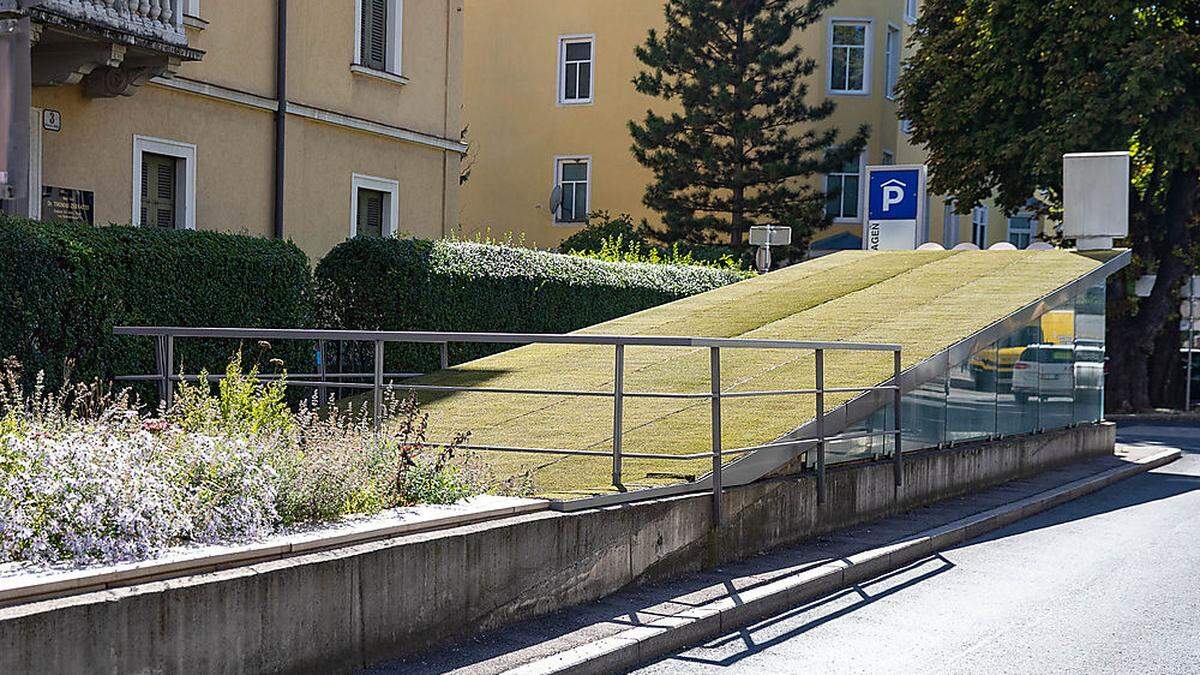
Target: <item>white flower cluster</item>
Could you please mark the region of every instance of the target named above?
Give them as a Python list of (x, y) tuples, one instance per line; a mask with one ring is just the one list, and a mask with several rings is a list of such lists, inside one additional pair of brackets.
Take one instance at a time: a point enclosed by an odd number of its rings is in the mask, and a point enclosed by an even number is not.
[(158, 431), (131, 427), (138, 421), (117, 419), (58, 430), (25, 429), (22, 433), (0, 434), (0, 560), (110, 562), (143, 558), (167, 546), (184, 541), (211, 542), (260, 536), (271, 532), (279, 519), (275, 508), (276, 474), (267, 461), (271, 449), (253, 440), (184, 433), (177, 429)]

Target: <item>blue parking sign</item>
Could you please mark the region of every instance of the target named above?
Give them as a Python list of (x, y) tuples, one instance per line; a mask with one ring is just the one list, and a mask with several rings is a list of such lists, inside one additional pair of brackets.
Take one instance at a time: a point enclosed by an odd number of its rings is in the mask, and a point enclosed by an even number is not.
[(868, 220), (875, 221), (900, 220), (917, 220), (921, 192), (922, 185), (920, 168), (900, 168), (894, 169), (874, 167), (870, 173), (868, 189)]

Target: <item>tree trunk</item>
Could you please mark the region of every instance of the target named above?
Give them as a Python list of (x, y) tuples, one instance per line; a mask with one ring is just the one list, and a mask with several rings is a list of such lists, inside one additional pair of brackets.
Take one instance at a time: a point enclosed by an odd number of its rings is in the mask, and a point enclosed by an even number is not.
[[(1151, 364), (1155, 357), (1159, 340), (1176, 310), (1180, 286), (1191, 270), (1180, 246), (1190, 241), (1189, 230), (1197, 214), (1197, 189), (1200, 176), (1195, 171), (1177, 172), (1170, 176), (1165, 208), (1160, 220), (1162, 231), (1153, 249), (1158, 258), (1157, 277), (1151, 296), (1141, 300), (1135, 313), (1111, 326), (1109, 335), (1110, 367), (1109, 407), (1113, 410), (1149, 410), (1154, 402), (1151, 391), (1166, 391), (1162, 379), (1153, 387), (1151, 380)], [(1169, 378), (1169, 363), (1158, 363), (1152, 370), (1158, 378)], [(1148, 218), (1147, 223), (1153, 228), (1156, 219)]]

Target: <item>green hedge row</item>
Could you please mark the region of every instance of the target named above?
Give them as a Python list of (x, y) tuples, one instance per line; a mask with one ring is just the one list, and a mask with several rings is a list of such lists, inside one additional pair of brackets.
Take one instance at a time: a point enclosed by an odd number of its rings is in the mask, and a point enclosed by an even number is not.
[[(358, 238), (339, 245), (311, 273), (307, 257), (292, 243), (224, 233), (47, 223), (0, 217), (0, 358), (17, 357), (26, 376), (42, 371), (51, 387), (61, 382), (68, 362), (75, 381), (155, 371), (154, 342), (149, 338), (113, 336), (114, 325), (277, 327), (562, 333), (739, 281), (738, 272), (703, 267), (614, 263), (505, 246), (465, 242)], [(263, 364), (280, 357), (290, 371), (312, 372), (312, 344), (282, 343), (264, 351), (255, 343), (186, 339), (177, 343), (177, 355), (188, 372), (222, 370), (233, 351), (243, 347), (249, 360)], [(389, 369), (427, 371), (437, 366), (437, 348), (432, 346), (389, 347)], [(331, 345), (330, 370), (369, 372), (369, 352), (360, 345)], [(452, 356), (455, 363), (496, 351), (503, 346), (455, 345)]]
[[(318, 264), (314, 276), (324, 325), (361, 329), (564, 333), (741, 280), (737, 272), (702, 267), (614, 263), (506, 246), (466, 242), (360, 238), (345, 242), (334, 249)], [(436, 364), (436, 350), (428, 347), (390, 348), (389, 368), (426, 370)], [(489, 346), (454, 345), (452, 359), (457, 362), (499, 350)]]
[[(206, 232), (46, 223), (0, 217), (0, 357), (17, 357), (25, 374), (44, 371), (48, 385), (58, 385), (67, 361), (73, 363), (75, 381), (121, 374), (154, 372), (155, 367), (153, 339), (112, 336), (113, 325), (242, 326), (246, 327), (303, 326), (310, 324), (309, 294), (311, 278), (307, 257), (293, 244), (248, 236)], [(227, 341), (181, 340), (177, 352), (189, 371), (223, 366), (238, 345)], [(269, 357), (299, 360), (304, 353), (299, 346), (278, 347)]]

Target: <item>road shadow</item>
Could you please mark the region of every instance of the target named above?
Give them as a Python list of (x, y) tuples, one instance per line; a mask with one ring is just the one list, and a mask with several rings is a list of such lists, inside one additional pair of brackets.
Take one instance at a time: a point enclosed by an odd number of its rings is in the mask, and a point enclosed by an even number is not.
[[(698, 646), (703, 649), (720, 649), (739, 640), (745, 646), (739, 651), (721, 658), (708, 658), (684, 652), (662, 660), (706, 666), (727, 667), (781, 643), (786, 642), (829, 622), (846, 616), (895, 594), (932, 579), (953, 569), (955, 565), (938, 553), (868, 581), (831, 594)], [(764, 632), (778, 625), (810, 613), (816, 615), (801, 625), (761, 641), (756, 641), (756, 634)], [(848, 605), (844, 601), (855, 597), (859, 598)]]
[[(954, 550), (1073, 522), (1184, 495), (1200, 489), (1200, 475), (1182, 472), (1169, 464), (1158, 469), (1128, 478), (1096, 492), (1074, 500), (958, 545), (948, 550)], [(1124, 438), (1123, 443), (1167, 449), (1181, 449), (1185, 461), (1200, 454), (1200, 447), (1180, 447), (1180, 443), (1173, 441), (1158, 441)], [(1200, 428), (1197, 428), (1197, 443), (1200, 444)]]

